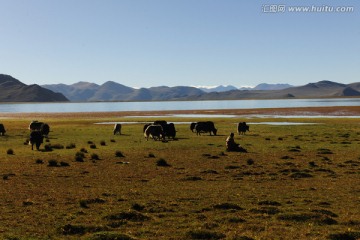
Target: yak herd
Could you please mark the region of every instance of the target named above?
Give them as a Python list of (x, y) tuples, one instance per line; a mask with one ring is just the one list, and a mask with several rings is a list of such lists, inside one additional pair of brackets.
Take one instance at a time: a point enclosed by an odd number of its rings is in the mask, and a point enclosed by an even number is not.
[[(150, 137), (154, 140), (160, 140), (165, 141), (166, 138), (175, 140), (176, 135), (176, 131), (174, 123), (169, 123), (164, 120), (158, 120), (151, 123), (143, 125), (143, 134), (147, 141)], [(43, 138), (48, 136), (50, 131), (50, 127), (47, 123), (36, 121), (32, 121), (29, 126), (30, 133), (29, 142), (33, 151), (33, 146), (35, 145), (38, 151), (40, 146), (43, 142)], [(203, 121), (199, 122), (194, 122), (190, 124), (190, 130), (198, 135), (201, 135), (201, 133), (207, 133), (215, 135), (217, 134), (217, 130), (215, 127), (214, 122), (210, 121)], [(245, 134), (246, 131), (249, 131), (249, 126), (244, 122), (239, 122), (237, 125), (237, 130), (238, 134)], [(113, 130), (113, 134), (121, 134), (121, 129), (122, 125), (120, 123), (116, 123)], [(0, 122), (0, 135), (4, 136), (6, 132), (4, 125)]]

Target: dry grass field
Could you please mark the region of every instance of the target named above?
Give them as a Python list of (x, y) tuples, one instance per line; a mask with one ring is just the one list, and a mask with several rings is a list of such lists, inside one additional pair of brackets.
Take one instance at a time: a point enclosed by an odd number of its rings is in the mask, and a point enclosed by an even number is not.
[[(2, 114), (0, 121), (7, 129), (5, 136), (0, 136), (0, 239), (88, 239), (95, 240), (128, 239), (219, 239), (239, 240), (260, 239), (360, 239), (360, 118), (292, 118), (291, 116), (310, 109), (299, 109), (288, 113), (279, 109), (289, 118), (248, 118), (241, 112), (238, 117), (179, 118), (160, 112), (158, 117), (150, 117), (155, 113), (45, 114)], [(150, 122), (159, 119), (174, 122), (177, 130), (176, 139), (163, 142), (151, 140), (146, 141), (142, 133), (143, 122)], [(38, 152), (25, 143), (29, 135), (28, 125), (33, 118), (50, 124), (51, 133)], [(236, 132), (236, 123), (242, 121), (252, 123), (246, 135), (236, 135), (236, 141), (247, 149), (248, 153), (226, 152), (225, 140), (230, 132)], [(218, 136), (198, 135), (190, 131), (188, 122), (212, 120), (218, 129)], [(113, 124), (94, 124), (103, 122), (131, 122), (122, 126), (122, 135), (112, 135)], [(301, 125), (272, 125), (255, 123), (282, 121), (287, 122), (310, 123)], [(316, 111), (320, 114), (332, 114), (337, 109), (323, 108)], [(359, 111), (358, 107), (347, 109), (347, 113)], [(236, 114), (240, 112), (229, 110), (221, 113)], [(198, 111), (192, 113), (210, 113)]]

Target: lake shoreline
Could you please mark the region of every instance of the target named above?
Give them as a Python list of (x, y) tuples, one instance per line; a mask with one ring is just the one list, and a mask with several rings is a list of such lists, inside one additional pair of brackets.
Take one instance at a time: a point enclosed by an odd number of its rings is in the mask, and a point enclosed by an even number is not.
[(57, 112), (45, 113), (41, 112), (25, 113), (0, 113), (0, 117), (7, 118), (29, 118), (33, 119), (40, 118), (65, 118), (69, 119), (74, 118), (110, 118), (117, 117), (156, 116), (162, 116), (180, 114), (187, 114), (192, 115), (196, 114), (217, 115), (236, 115), (240, 116), (257, 115), (284, 116), (335, 116), (339, 117), (344, 116), (360, 116), (360, 106), (332, 106), (330, 107), (308, 107), (286, 108), (271, 108), (237, 109), (217, 109), (195, 110), (173, 110), (151, 111), (133, 111), (89, 112)]

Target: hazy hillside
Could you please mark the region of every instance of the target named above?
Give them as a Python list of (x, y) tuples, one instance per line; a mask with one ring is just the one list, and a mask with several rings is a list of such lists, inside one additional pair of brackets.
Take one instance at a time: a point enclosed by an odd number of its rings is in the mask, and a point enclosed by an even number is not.
[(69, 101), (64, 95), (60, 93), (56, 93), (50, 90), (35, 84), (31, 85), (27, 85), (12, 77), (4, 74), (0, 74), (0, 102), (48, 102)]
[(101, 85), (98, 85), (86, 82), (81, 82), (70, 85), (59, 84), (51, 85), (43, 85), (43, 87), (50, 89), (54, 91), (62, 92), (66, 97), (72, 101), (153, 101), (172, 100), (189, 96), (202, 94), (204, 92), (199, 89), (192, 87), (179, 86), (177, 87), (169, 87), (165, 86), (146, 88), (137, 89), (125, 86), (121, 84), (112, 81), (108, 81)]
[[(206, 92), (198, 88), (183, 86), (174, 87), (160, 86), (156, 87), (135, 89), (112, 81), (108, 81), (101, 85), (87, 82), (80, 82), (70, 85), (60, 84), (43, 86), (53, 91), (63, 93), (66, 97), (72, 101), (155, 101), (178, 100), (223, 100), (246, 99), (271, 99), (294, 98), (311, 98), (334, 97), (353, 97), (360, 96), (360, 83), (343, 84), (325, 80), (314, 83), (309, 83), (305, 85), (295, 87), (288, 84), (269, 84), (263, 83), (258, 85), (254, 88), (244, 90), (236, 89), (224, 91), (224, 85), (217, 88), (207, 89), (211, 92)], [(230, 85), (230, 89), (234, 88)], [(212, 91), (217, 89), (220, 91)]]
[(205, 92), (222, 92), (234, 90), (238, 90), (235, 86), (229, 85), (225, 86), (223, 85), (219, 85), (221, 86), (211, 87), (206, 88), (204, 87), (200, 87), (198, 88)]
[(229, 85), (225, 86), (221, 85), (216, 87), (209, 87), (207, 88), (203, 87), (199, 87), (199, 89), (203, 90), (203, 91), (208, 93), (213, 92), (223, 92), (235, 90), (279, 90), (287, 88), (293, 87), (293, 85), (287, 84), (273, 84), (261, 83), (254, 87), (246, 87), (236, 88), (235, 86)]
[(263, 83), (259, 84), (251, 90), (280, 90), (288, 88), (293, 87), (292, 85), (288, 84), (272, 84)]
[(329, 97), (327, 98), (336, 97), (355, 97), (360, 96), (360, 83), (342, 84), (326, 80), (315, 83), (310, 83), (303, 86), (286, 88), (281, 90), (236, 90), (225, 92), (218, 92), (206, 93), (196, 96), (190, 96), (183, 99), (184, 100), (221, 100), (244, 99), (272, 99), (295, 98), (322, 98)]

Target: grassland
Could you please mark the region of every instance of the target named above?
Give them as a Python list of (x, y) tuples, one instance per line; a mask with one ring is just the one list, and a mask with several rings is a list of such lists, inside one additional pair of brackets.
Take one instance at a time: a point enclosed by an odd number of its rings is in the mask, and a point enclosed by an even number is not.
[[(160, 117), (170, 122), (174, 122), (177, 130), (177, 139), (164, 142), (143, 139), (142, 131), (143, 121), (153, 121), (157, 118), (126, 117), (121, 114), (75, 115), (8, 115), (1, 119), (7, 130), (6, 136), (0, 136), (0, 239), (232, 239), (359, 239), (360, 233), (360, 119), (340, 118), (269, 119), (223, 118), (206, 118), (215, 122), (218, 132), (218, 136), (197, 136), (189, 130), (189, 124), (175, 123), (205, 120), (197, 118)], [(230, 132), (236, 132), (236, 123), (240, 121), (255, 122), (282, 121), (316, 123), (307, 125), (274, 125), (252, 124), (246, 135), (236, 136), (236, 141), (247, 149), (247, 153), (226, 152), (225, 139)], [(30, 146), (25, 144), (29, 135), (28, 124), (35, 118), (48, 123), (51, 128), (48, 140), (41, 146), (40, 151), (32, 151)], [(93, 124), (100, 122), (133, 122), (133, 124), (123, 124), (122, 135), (112, 135), (113, 124)]]

